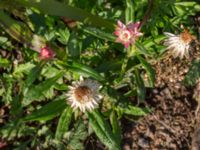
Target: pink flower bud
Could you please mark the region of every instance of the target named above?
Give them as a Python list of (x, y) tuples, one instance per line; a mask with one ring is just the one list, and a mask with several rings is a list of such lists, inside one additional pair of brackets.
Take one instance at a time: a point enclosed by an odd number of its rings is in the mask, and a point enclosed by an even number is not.
[(41, 48), (40, 52), (39, 57), (41, 60), (47, 60), (52, 58), (56, 55), (55, 54), (48, 46), (44, 46), (46, 47)]

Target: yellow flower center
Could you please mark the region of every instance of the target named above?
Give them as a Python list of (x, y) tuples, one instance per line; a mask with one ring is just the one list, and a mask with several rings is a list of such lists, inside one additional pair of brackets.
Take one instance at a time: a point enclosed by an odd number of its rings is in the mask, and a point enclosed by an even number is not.
[(84, 103), (90, 101), (91, 95), (92, 97), (92, 92), (90, 88), (86, 86), (80, 86), (76, 88), (74, 92), (75, 96), (75, 97), (80, 103)]

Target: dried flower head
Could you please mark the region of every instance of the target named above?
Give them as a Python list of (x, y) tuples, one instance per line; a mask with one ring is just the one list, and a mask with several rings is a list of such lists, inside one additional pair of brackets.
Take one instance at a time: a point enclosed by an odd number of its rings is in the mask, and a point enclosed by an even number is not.
[(114, 33), (117, 37), (116, 42), (122, 43), (126, 49), (127, 48), (128, 48), (130, 44), (134, 44), (136, 39), (140, 36), (143, 35), (139, 30), (140, 22), (134, 23), (129, 23), (128, 25), (124, 25), (121, 21), (118, 21), (117, 24), (118, 24), (116, 28)]
[(167, 46), (166, 50), (172, 50), (172, 55), (173, 53), (174, 57), (180, 57), (181, 59), (185, 56), (188, 57), (189, 55), (190, 44), (194, 39), (195, 41), (195, 37), (188, 32), (188, 30), (183, 30), (185, 31), (178, 35), (175, 35), (171, 33), (166, 32), (164, 33), (168, 38), (164, 41), (164, 45)]
[(98, 92), (99, 88), (101, 87), (99, 83), (93, 80), (89, 79), (84, 80), (81, 76), (80, 81), (78, 81), (72, 82), (72, 86), (69, 86), (69, 90), (70, 89), (67, 94), (66, 94), (68, 98), (67, 101), (68, 103), (74, 110), (78, 108), (83, 112), (84, 112), (87, 110), (91, 111), (92, 110), (98, 106), (98, 104), (102, 98), (102, 97)]
[(45, 46), (46, 44), (46, 40), (45, 42), (44, 38), (41, 37), (35, 34), (34, 33), (31, 43), (30, 48), (31, 48), (36, 51), (39, 52), (40, 52), (41, 48)]
[(40, 52), (39, 57), (41, 60), (47, 60), (52, 58), (56, 55), (55, 54), (48, 46), (44, 46), (46, 47), (41, 48)]

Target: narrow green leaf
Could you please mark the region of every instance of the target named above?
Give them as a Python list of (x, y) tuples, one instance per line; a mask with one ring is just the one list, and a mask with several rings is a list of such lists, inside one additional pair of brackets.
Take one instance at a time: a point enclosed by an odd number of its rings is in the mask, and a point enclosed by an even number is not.
[[(120, 148), (119, 144), (121, 143), (117, 143), (117, 140), (115, 138), (114, 134), (113, 134), (109, 125), (104, 119), (100, 112), (99, 111), (95, 111), (95, 110), (91, 112), (91, 113), (96, 120), (98, 124), (101, 129), (105, 134), (105, 135), (109, 140), (111, 142), (107, 143), (108, 144), (110, 143), (111, 144), (110, 147), (111, 145), (113, 150), (113, 148), (117, 149), (121, 149)], [(106, 145), (105, 142), (104, 144)]]
[(140, 54), (145, 54), (143, 55), (150, 56), (151, 55), (142, 44), (137, 41), (136, 40), (135, 45), (137, 49)]
[(60, 61), (58, 61), (58, 64), (62, 66), (63, 66), (71, 71), (79, 74), (82, 75), (89, 77), (93, 77), (95, 79), (99, 81), (104, 81), (105, 79), (96, 71), (88, 66), (87, 66), (83, 64), (78, 63), (74, 61), (72, 63), (71, 61), (67, 62), (67, 64)]
[(6, 32), (13, 38), (19, 42), (27, 45), (30, 45), (31, 44), (30, 40), (31, 42), (33, 35), (29, 29), (23, 22), (17, 21), (13, 19), (7, 14), (2, 10), (0, 10), (0, 26), (5, 29)]
[(113, 42), (117, 39), (116, 38), (113, 34), (109, 33), (107, 33), (99, 29), (90, 27), (87, 27), (83, 29), (83, 31), (94, 36), (104, 40)]
[(56, 100), (58, 101), (53, 101), (47, 104), (41, 108), (37, 110), (31, 114), (27, 116), (22, 120), (24, 121), (45, 121), (50, 120), (52, 119), (63, 111), (67, 106), (66, 101), (64, 100)]
[(146, 115), (146, 114), (151, 112), (151, 110), (147, 108), (143, 108), (130, 105), (126, 105), (128, 106), (119, 107), (120, 110), (124, 113), (130, 115), (138, 116), (142, 116)]
[(116, 139), (119, 144), (121, 143), (121, 130), (118, 119), (117, 118), (116, 112), (114, 110), (111, 112), (110, 119), (111, 124), (113, 132), (113, 133)]
[(98, 16), (93, 15), (79, 8), (73, 7), (62, 3), (54, 0), (39, 0), (41, 1), (35, 0), (17, 0), (17, 2), (18, 2), (25, 6), (30, 7), (34, 7), (47, 14), (52, 15), (63, 17), (64, 16), (74, 20), (80, 21), (92, 25), (100, 27), (105, 27), (109, 29), (113, 30), (114, 26), (115, 25), (111, 22)]
[(72, 115), (73, 113), (72, 114), (72, 109), (71, 107), (67, 107), (62, 113), (61, 117), (60, 117), (56, 131), (55, 138), (57, 140), (61, 140), (64, 134), (64, 133), (68, 131), (71, 120)]
[(139, 55), (137, 55), (137, 57), (146, 71), (149, 78), (151, 88), (152, 87), (154, 87), (155, 77), (155, 72), (149, 63), (143, 58)]
[[(115, 143), (113, 146), (113, 142), (108, 136), (107, 138), (106, 131), (104, 131), (101, 127), (99, 123), (95, 117), (92, 113), (88, 113), (89, 122), (92, 128), (99, 139), (103, 144), (104, 144), (111, 150), (115, 149), (116, 150), (120, 150), (120, 147), (115, 145)], [(113, 135), (112, 139), (114, 137)]]
[(134, 13), (134, 9), (132, 0), (126, 0), (126, 5), (125, 16), (125, 20), (126, 24), (133, 21), (134, 19), (134, 15), (133, 17)]
[(137, 69), (135, 69), (134, 76), (135, 74), (135, 79), (137, 87), (137, 96), (139, 101), (143, 102), (145, 99), (146, 90), (145, 87), (143, 80), (140, 75)]
[(51, 88), (56, 82), (57, 80), (63, 76), (64, 72), (60, 71), (58, 74), (53, 77), (48, 79), (44, 81), (38, 85), (34, 86), (34, 85), (31, 86), (25, 94), (24, 97), (23, 101), (23, 105), (25, 106), (29, 104), (34, 100), (39, 100), (40, 98), (40, 97), (44, 96), (44, 92), (45, 92)]

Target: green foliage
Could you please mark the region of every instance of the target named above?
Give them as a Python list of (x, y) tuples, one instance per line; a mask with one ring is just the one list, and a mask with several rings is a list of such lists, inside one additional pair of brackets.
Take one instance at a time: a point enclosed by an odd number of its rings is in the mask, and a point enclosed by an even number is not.
[[(153, 88), (155, 80), (155, 72), (150, 62), (155, 62), (163, 53), (166, 50), (162, 43), (165, 37), (162, 32), (179, 33), (181, 24), (190, 30), (196, 36), (198, 36), (191, 17), (197, 14), (200, 10), (200, 5), (195, 1), (167, 0), (128, 0), (124, 1), (82, 0), (1, 0), (0, 5), (0, 91), (2, 111), (6, 113), (2, 119), (3, 121), (0, 132), (1, 139), (10, 144), (7, 148), (16, 149), (77, 149), (77, 150), (86, 148), (84, 144), (92, 137), (96, 136), (106, 147), (106, 149), (115, 150), (121, 149), (122, 140), (121, 117), (131, 118), (133, 115), (137, 118), (144, 116), (153, 111), (151, 108), (142, 107), (146, 97), (146, 87)], [(78, 81), (80, 76), (98, 81), (101, 85), (101, 89), (98, 91), (103, 97), (99, 102), (98, 108), (88, 112), (82, 112), (78, 109), (72, 110), (70, 103), (68, 101), (66, 94), (69, 91), (73, 81)], [(141, 21), (141, 31), (144, 35), (137, 39), (129, 48), (125, 48), (122, 44), (116, 42), (116, 37), (114, 33), (118, 19), (125, 24)], [(200, 76), (199, 70), (200, 64), (199, 60), (195, 60), (185, 78), (184, 83), (188, 86), (193, 86)], [(39, 57), (41, 50), (46, 46), (51, 49), (55, 55), (53, 58), (43, 59)], [(143, 78), (147, 73), (148, 83)], [(76, 98), (73, 93), (72, 98)]]

